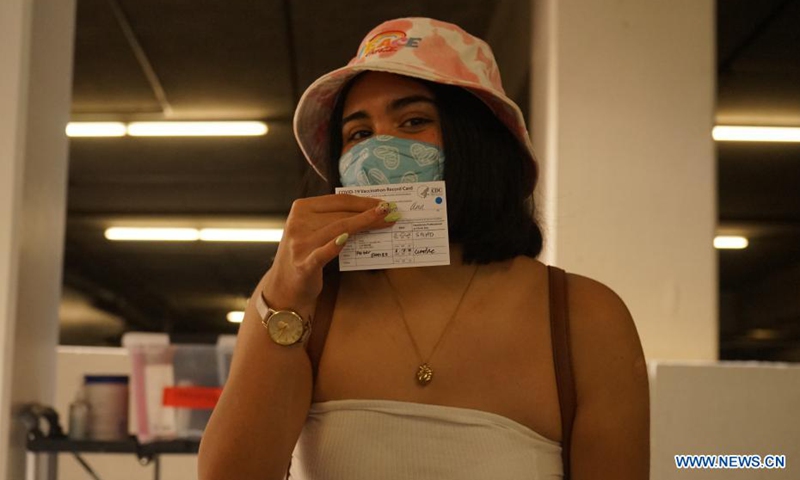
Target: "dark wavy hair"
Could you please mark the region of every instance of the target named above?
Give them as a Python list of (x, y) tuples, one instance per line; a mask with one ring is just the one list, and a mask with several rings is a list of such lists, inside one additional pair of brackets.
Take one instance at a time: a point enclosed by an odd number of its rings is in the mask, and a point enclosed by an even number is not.
[[(446, 183), (450, 242), (462, 245), (464, 262), (482, 264), (510, 259), (521, 254), (535, 259), (543, 248), (543, 235), (537, 219), (533, 192), (538, 179), (538, 166), (511, 132), (478, 97), (460, 87), (439, 84), (418, 79), (412, 79), (426, 86), (433, 94), (440, 117), (445, 160), (444, 179)], [(333, 110), (329, 133), (329, 153), (325, 173), (329, 181), (317, 187), (320, 193), (333, 193), (335, 188), (341, 186), (338, 169), (342, 146), (341, 125), (345, 100), (352, 86), (363, 73), (350, 80), (339, 94)]]

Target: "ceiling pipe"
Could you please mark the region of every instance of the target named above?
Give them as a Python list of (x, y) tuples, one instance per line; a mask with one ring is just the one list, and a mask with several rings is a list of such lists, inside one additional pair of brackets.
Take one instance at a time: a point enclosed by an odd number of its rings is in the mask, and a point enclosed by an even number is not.
[[(289, 77), (293, 106), (297, 106), (301, 95), (298, 63), (295, 38), (294, 17), (292, 9), (292, 0), (283, 0), (283, 6), (284, 20), (286, 28), (286, 44), (288, 52), (289, 71), (290, 73)], [(302, 155), (297, 155), (297, 166), (300, 176), (304, 179), (303, 183), (307, 185), (312, 182), (317, 181), (312, 177), (316, 177), (313, 170)], [(308, 186), (303, 188), (308, 191)]]
[(737, 45), (727, 57), (720, 62), (718, 70), (718, 74), (723, 74), (728, 73), (736, 59), (743, 53), (763, 35), (771, 24), (780, 16), (788, 5), (795, 0), (783, 0), (783, 2), (774, 7), (771, 12), (758, 23), (752, 30), (749, 35)]
[(161, 108), (165, 118), (171, 117), (173, 110), (168, 100), (164, 89), (147, 55), (141, 45), (126, 16), (117, 0), (108, 0), (108, 3), (137, 61), (141, 67), (146, 78)]

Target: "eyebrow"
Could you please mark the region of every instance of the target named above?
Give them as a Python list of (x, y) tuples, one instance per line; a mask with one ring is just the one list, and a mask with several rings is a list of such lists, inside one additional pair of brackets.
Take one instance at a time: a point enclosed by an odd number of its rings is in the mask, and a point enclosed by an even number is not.
[[(435, 101), (430, 97), (423, 95), (414, 95), (400, 98), (391, 101), (387, 108), (387, 112), (391, 112), (399, 110), (415, 103), (423, 102), (435, 105)], [(342, 119), (342, 126), (352, 121), (369, 118), (369, 115), (362, 109), (347, 116)]]

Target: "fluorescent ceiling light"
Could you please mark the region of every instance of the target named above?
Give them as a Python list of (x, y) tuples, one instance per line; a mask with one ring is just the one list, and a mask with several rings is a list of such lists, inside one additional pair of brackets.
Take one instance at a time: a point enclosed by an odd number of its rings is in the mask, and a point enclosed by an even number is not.
[(718, 249), (742, 249), (746, 248), (749, 244), (748, 239), (744, 237), (740, 236), (717, 236), (714, 240), (714, 247)]
[(264, 122), (247, 121), (207, 122), (194, 121), (188, 122), (176, 122), (133, 122), (128, 125), (127, 132), (129, 136), (256, 136), (265, 135), (269, 129)]
[(242, 322), (244, 318), (244, 311), (232, 311), (227, 314), (227, 320), (232, 323), (242, 323)]
[(739, 141), (762, 142), (800, 142), (800, 128), (794, 127), (767, 127), (745, 126), (715, 126), (712, 131), (713, 138), (717, 141)]
[(110, 240), (131, 241), (195, 241), (199, 240), (213, 242), (280, 242), (284, 230), (278, 228), (256, 229), (216, 228), (208, 228), (198, 229), (192, 228), (112, 227), (105, 230), (105, 237)]
[(69, 137), (119, 137), (127, 135), (134, 136), (258, 136), (265, 135), (268, 131), (268, 127), (264, 122), (252, 121), (225, 121), (213, 122), (191, 121), (184, 122), (172, 121), (164, 121), (160, 122), (133, 122), (129, 124), (118, 122), (70, 122), (66, 128), (66, 132)]
[(120, 137), (125, 135), (127, 130), (126, 125), (120, 122), (70, 122), (66, 128), (66, 133), (68, 137)]
[(213, 241), (218, 242), (222, 241), (239, 242), (280, 242), (283, 233), (283, 229), (245, 229), (223, 228), (205, 228), (200, 230), (200, 240), (205, 241)]
[(125, 241), (195, 241), (199, 239), (199, 230), (191, 228), (139, 228), (113, 227), (105, 230), (105, 237), (110, 240)]

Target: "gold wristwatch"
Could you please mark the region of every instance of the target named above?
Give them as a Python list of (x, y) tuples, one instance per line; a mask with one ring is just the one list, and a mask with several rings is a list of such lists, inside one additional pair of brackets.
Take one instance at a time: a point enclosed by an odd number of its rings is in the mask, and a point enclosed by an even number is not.
[(295, 311), (289, 310), (274, 310), (267, 305), (262, 292), (259, 292), (256, 299), (256, 308), (261, 319), (263, 325), (267, 330), (272, 340), (279, 345), (289, 346), (301, 343), (305, 344), (311, 332), (311, 324)]

